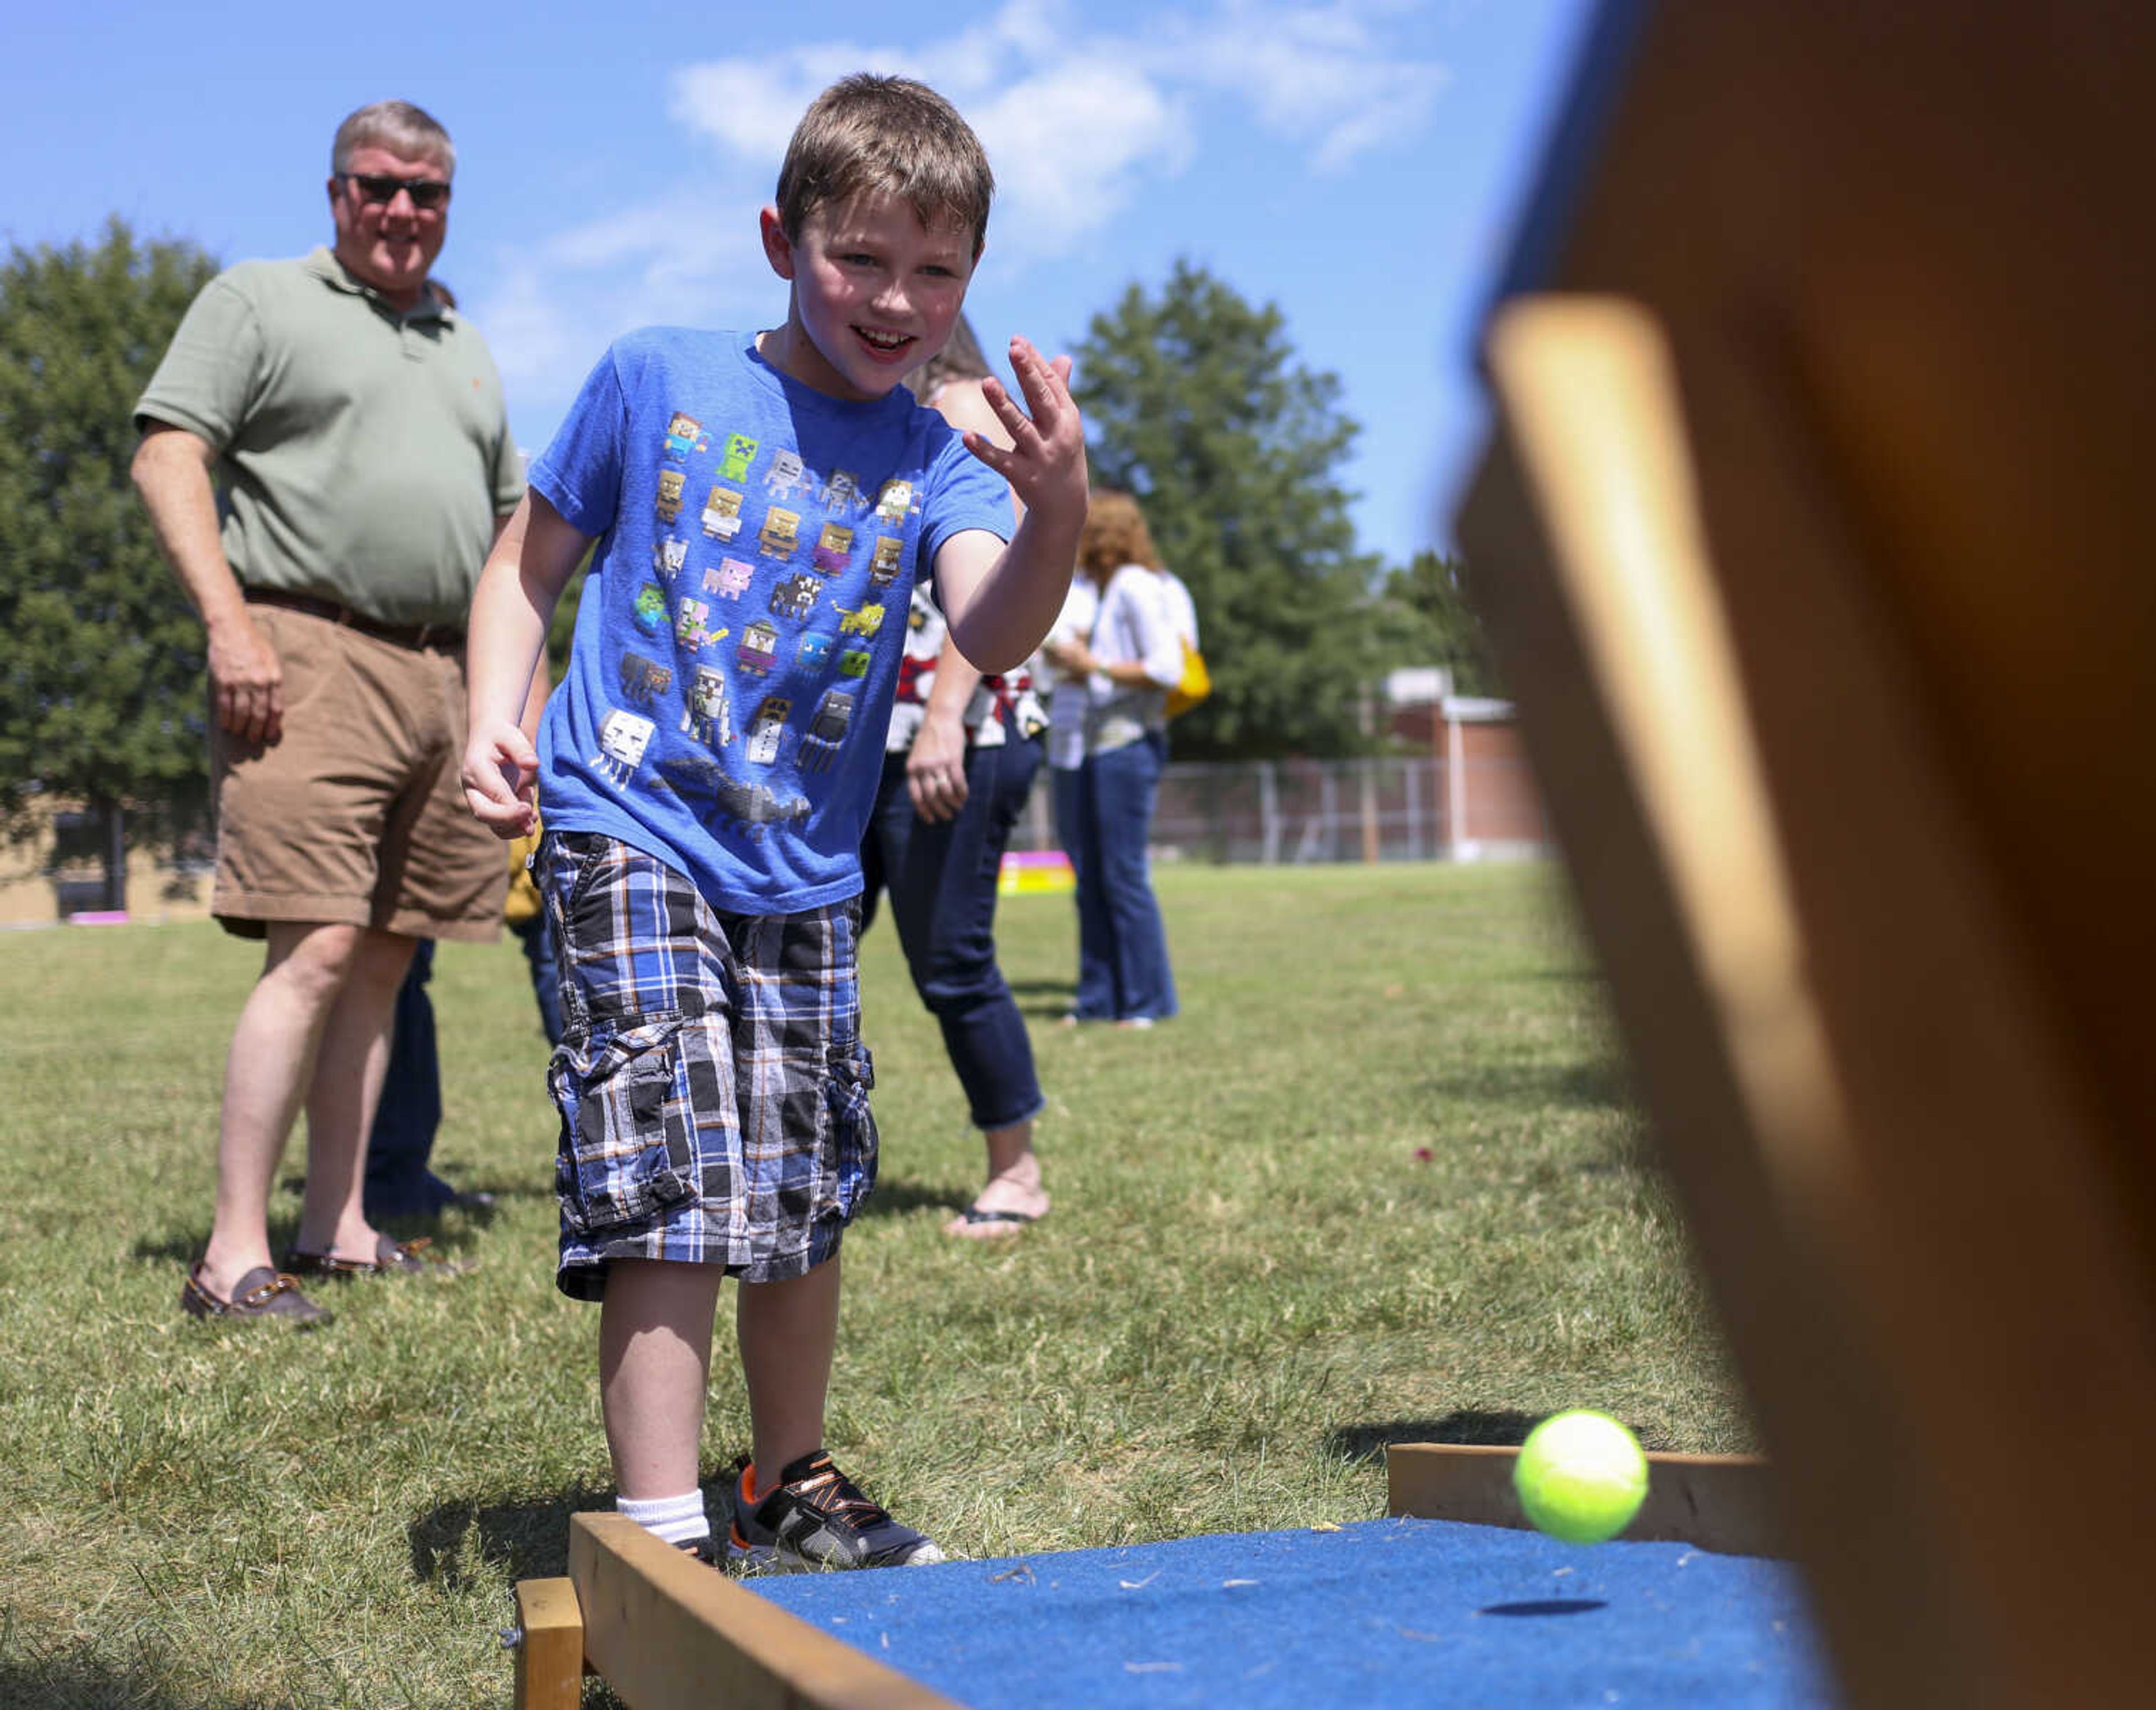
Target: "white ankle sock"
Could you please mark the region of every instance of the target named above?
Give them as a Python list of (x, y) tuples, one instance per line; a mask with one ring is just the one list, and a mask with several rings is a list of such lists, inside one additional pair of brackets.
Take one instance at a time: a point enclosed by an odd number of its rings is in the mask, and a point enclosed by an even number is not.
[(617, 1497), (617, 1510), (667, 1543), (680, 1546), (692, 1544), (711, 1535), (701, 1490), (694, 1490), (680, 1496), (639, 1501)]

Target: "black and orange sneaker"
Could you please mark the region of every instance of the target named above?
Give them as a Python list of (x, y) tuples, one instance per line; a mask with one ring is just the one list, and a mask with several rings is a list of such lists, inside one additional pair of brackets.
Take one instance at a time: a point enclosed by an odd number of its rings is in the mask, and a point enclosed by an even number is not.
[(783, 1468), (778, 1487), (752, 1504), (753, 1467), (745, 1456), (736, 1463), (731, 1492), (732, 1520), (726, 1550), (727, 1569), (735, 1573), (932, 1564), (946, 1559), (941, 1549), (922, 1533), (899, 1524), (840, 1471), (826, 1452), (819, 1449)]

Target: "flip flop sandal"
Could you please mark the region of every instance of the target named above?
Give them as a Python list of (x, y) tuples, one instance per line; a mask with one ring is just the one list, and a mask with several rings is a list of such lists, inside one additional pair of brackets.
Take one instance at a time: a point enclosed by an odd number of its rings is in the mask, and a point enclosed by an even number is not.
[(961, 1214), (961, 1220), (969, 1225), (998, 1225), (1007, 1224), (1023, 1225), (1037, 1223), (1044, 1214), (1029, 1214), (1011, 1209), (992, 1210), (969, 1205)]

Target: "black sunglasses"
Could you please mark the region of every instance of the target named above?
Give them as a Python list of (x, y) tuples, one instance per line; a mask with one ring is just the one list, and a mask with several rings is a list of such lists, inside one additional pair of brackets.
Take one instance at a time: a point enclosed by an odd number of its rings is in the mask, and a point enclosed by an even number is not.
[(400, 189), (408, 194), (415, 208), (429, 211), (444, 206), (449, 198), (452, 186), (449, 181), (432, 178), (408, 178), (346, 172), (337, 176), (358, 186), (362, 199), (371, 205), (385, 205), (392, 202)]

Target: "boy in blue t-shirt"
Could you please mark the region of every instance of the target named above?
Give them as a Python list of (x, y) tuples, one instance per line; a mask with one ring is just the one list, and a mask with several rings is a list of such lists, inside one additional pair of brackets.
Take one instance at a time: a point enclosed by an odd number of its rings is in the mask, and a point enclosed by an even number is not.
[[(859, 846), (878, 777), (913, 583), (931, 578), (952, 641), (984, 671), (1016, 666), (1046, 634), (1065, 598), (1087, 501), (1081, 424), (1067, 388), (1069, 365), (1014, 339), (1010, 357), (1028, 408), (988, 383), (1012, 447), (955, 433), (898, 385), (949, 336), (981, 249), (993, 180), (974, 135), (941, 96), (911, 80), (857, 74), (819, 95), (795, 131), (760, 229), (767, 259), (791, 289), (784, 326), (752, 336), (653, 328), (617, 341), (593, 372), (484, 569), (470, 620), (470, 738), (461, 773), (475, 814), (505, 837), (531, 828), (535, 782), (546, 804), (543, 883), (557, 947), (565, 1035), (548, 1078), (562, 1116), (560, 1287), (601, 1302), (601, 1397), (622, 1509), (663, 1538), (716, 1559), (696, 1476), (713, 1322), (722, 1277), (733, 1274), (753, 1447), (732, 1487), (729, 1564), (860, 1565), (940, 1560), (937, 1546), (867, 1500), (824, 1451), (824, 1409), (838, 1320), (840, 1237), (874, 1180), (876, 1144), (856, 990)], [(596, 538), (566, 679), (547, 705), (535, 752), (517, 721), (558, 593)]]

